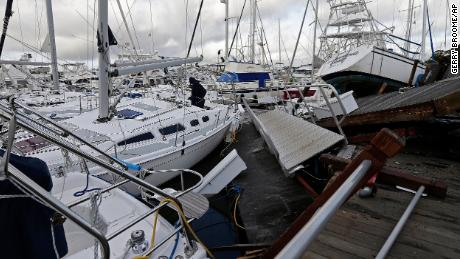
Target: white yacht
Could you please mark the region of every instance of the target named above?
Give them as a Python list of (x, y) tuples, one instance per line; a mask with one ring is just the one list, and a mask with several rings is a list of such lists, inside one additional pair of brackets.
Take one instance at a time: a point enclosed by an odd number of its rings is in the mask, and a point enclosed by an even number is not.
[[(330, 13), (328, 23), (320, 38), (321, 39), (320, 58), (325, 61), (318, 72), (319, 76), (342, 92), (354, 90), (356, 94), (361, 96), (391, 90), (396, 90), (401, 87), (414, 85), (419, 75), (424, 74), (425, 66), (410, 56), (412, 52), (408, 49), (403, 49), (394, 44), (401, 53), (388, 46), (387, 42), (395, 43), (395, 37), (390, 31), (380, 30), (374, 18), (368, 9), (366, 1), (362, 0), (330, 0)], [(406, 42), (413, 43), (406, 39)], [(398, 37), (399, 41), (403, 39)]]

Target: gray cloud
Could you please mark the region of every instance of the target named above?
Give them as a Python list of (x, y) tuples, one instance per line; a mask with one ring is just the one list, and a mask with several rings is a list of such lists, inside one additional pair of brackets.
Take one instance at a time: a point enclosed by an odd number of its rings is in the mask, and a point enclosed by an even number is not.
[[(146, 51), (152, 51), (152, 37), (155, 47), (161, 55), (174, 56), (184, 56), (189, 42), (200, 0), (120, 0), (126, 14), (131, 32), (135, 23), (136, 46), (138, 40), (141, 48)], [(94, 0), (53, 0), (54, 17), (58, 55), (64, 60), (87, 61), (96, 57), (93, 26), (97, 26), (93, 14)], [(306, 0), (259, 0), (259, 7), (273, 60), (278, 60), (278, 19), (280, 19), (282, 36), (286, 50), (282, 49), (282, 61), (287, 62), (287, 56), (292, 55)], [(43, 0), (15, 0), (14, 5), (14, 14), (10, 22), (9, 34), (38, 49), (47, 33), (46, 14)], [(225, 6), (218, 0), (205, 0), (202, 15), (202, 19), (195, 38), (192, 55), (204, 54), (206, 60), (212, 62), (216, 60), (217, 51), (224, 48), (224, 18)], [(407, 1), (393, 0), (376, 1), (369, 3), (370, 10), (378, 20), (388, 26), (395, 26), (395, 34), (404, 36), (406, 13), (402, 11), (407, 8)], [(430, 0), (429, 5), (436, 47), (440, 47), (444, 39), (445, 1)], [(297, 64), (310, 62), (313, 35), (313, 26), (314, 14), (310, 5), (307, 19), (297, 57)], [(121, 17), (115, 0), (109, 0), (109, 23), (120, 43), (124, 44), (130, 40), (122, 24)], [(24, 52), (30, 51), (14, 40), (7, 38), (3, 59), (16, 59)], [(230, 0), (230, 17), (238, 17), (244, 0)], [(419, 7), (414, 27), (414, 41), (420, 42), (421, 22), (421, 11)], [(324, 26), (329, 12), (326, 0), (320, 0), (320, 22)], [(245, 15), (241, 25), (241, 32), (244, 42), (249, 29), (248, 8), (246, 8)], [(120, 46), (111, 49), (114, 55), (121, 52)], [(232, 37), (236, 19), (232, 19), (231, 32)], [(150, 15), (150, 4), (152, 8), (153, 20), (153, 27)], [(0, 11), (3, 15), (5, 6), (1, 5)], [(127, 4), (132, 8), (129, 16)], [(38, 61), (44, 59), (36, 55)]]

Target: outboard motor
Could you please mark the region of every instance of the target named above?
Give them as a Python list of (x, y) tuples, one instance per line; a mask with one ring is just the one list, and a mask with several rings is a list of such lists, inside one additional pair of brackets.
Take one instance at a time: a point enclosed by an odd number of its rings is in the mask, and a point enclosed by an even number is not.
[[(63, 217), (50, 208), (27, 196), (10, 181), (7, 179), (0, 182), (0, 228), (1, 232), (0, 237), (0, 249), (2, 258), (32, 259), (51, 258), (63, 257), (68, 251), (67, 243), (65, 237), (63, 225)], [(48, 168), (45, 162), (37, 158), (17, 156), (11, 153), (10, 160), (11, 164), (47, 191), (51, 191), (53, 184)], [(4, 156), (4, 150), (0, 150), (0, 155)]]

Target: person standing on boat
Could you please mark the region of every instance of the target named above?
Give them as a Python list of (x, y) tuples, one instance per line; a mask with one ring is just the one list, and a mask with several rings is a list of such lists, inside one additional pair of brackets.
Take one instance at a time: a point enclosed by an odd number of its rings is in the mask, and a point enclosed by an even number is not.
[(191, 96), (189, 99), (191, 100), (191, 104), (198, 107), (203, 108), (204, 108), (205, 101), (206, 89), (202, 86), (198, 80), (193, 77), (189, 77), (189, 81), (191, 89)]

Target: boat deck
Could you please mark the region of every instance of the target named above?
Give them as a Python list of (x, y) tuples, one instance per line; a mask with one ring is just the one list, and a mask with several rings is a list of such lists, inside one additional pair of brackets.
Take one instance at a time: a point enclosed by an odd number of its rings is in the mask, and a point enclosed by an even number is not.
[[(408, 221), (390, 251), (387, 258), (460, 258), (460, 163), (433, 157), (425, 157), (418, 154), (403, 153), (390, 160), (387, 164), (410, 172), (415, 175), (431, 178), (446, 182), (448, 186), (447, 195), (444, 199), (440, 199), (428, 196), (420, 199)], [(361, 198), (356, 195), (352, 197), (343, 205), (303, 256), (303, 258), (374, 258), (382, 246), (406, 208), (412, 198), (413, 194), (386, 186), (379, 186), (378, 192), (374, 198)]]

